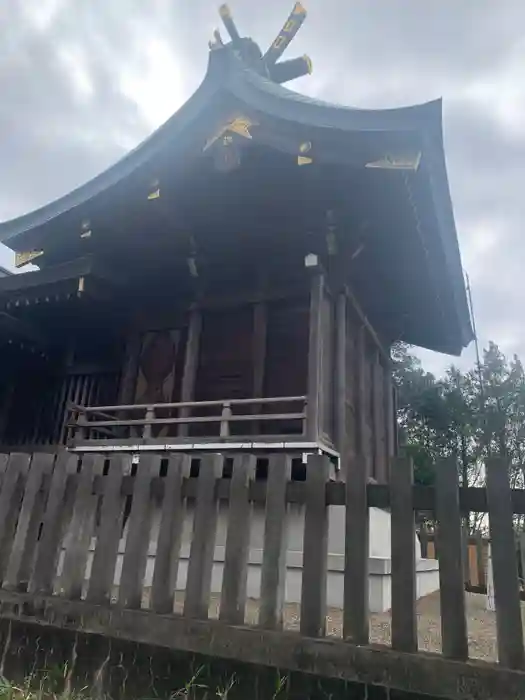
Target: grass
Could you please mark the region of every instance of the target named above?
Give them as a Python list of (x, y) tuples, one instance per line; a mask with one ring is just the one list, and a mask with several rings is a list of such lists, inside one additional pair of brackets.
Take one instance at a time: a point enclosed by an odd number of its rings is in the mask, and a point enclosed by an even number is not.
[[(28, 675), (20, 686), (0, 675), (0, 700), (91, 700), (96, 699), (101, 700), (101, 695), (88, 686), (80, 689), (73, 689), (71, 683), (71, 673), (67, 666), (63, 668), (39, 673), (35, 672)], [(165, 700), (229, 700), (232, 692), (235, 688), (237, 680), (234, 674), (223, 684), (213, 688), (200, 681), (206, 668), (202, 665), (184, 686), (171, 693)], [(287, 683), (287, 676), (277, 676), (273, 695), (267, 700), (279, 700), (283, 698)], [(159, 696), (154, 698), (137, 698), (137, 700), (160, 700)], [(103, 700), (110, 700), (109, 696), (105, 695)]]

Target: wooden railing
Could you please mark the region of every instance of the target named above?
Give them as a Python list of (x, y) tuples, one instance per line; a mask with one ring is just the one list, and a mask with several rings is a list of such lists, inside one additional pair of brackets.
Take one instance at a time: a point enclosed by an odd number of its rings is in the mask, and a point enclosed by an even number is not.
[[(444, 698), (488, 700), (525, 697), (524, 649), (513, 533), (513, 513), (525, 513), (525, 491), (511, 491), (505, 462), (496, 459), (487, 463), (487, 489), (458, 489), (456, 464), (447, 461), (438, 466), (436, 488), (412, 486), (412, 463), (400, 458), (391, 466), (391, 485), (367, 484), (364, 460), (352, 463), (347, 483), (329, 481), (329, 460), (320, 454), (308, 457), (305, 481), (291, 481), (291, 459), (283, 453), (268, 458), (263, 479), (254, 454), (233, 457), (233, 470), (223, 477), (228, 454), (206, 454), (196, 459), (194, 454), (144, 454), (134, 469), (131, 456), (123, 454), (78, 456), (64, 451), (57, 456), (46, 454), (0, 456), (0, 618), (106, 635), (155, 645), (394, 688)], [(496, 606), (498, 663), (469, 663), (467, 616), (461, 558), (461, 517), (470, 510), (489, 512)], [(439, 524), (442, 654), (418, 653), (415, 566), (414, 511), (434, 511)], [(391, 509), (391, 645), (370, 645), (368, 523), (370, 506)], [(345, 507), (344, 592), (339, 635), (327, 636), (328, 506)], [(294, 613), (298, 629), (283, 632), (288, 510), (290, 502), (304, 507), (304, 537), (300, 607)], [(260, 599), (255, 602), (246, 600), (253, 504), (263, 505), (264, 541), (260, 565)], [(209, 619), (219, 503), (227, 521), (221, 592), (216, 602), (219, 619)], [(194, 512), (184, 589), (179, 591), (182, 529), (188, 507)], [(147, 559), (155, 559), (145, 577)]]
[[(176, 434), (181, 437), (187, 435), (190, 426), (205, 425), (211, 426), (206, 436), (225, 438), (233, 435), (232, 425), (247, 424), (251, 427), (243, 433), (247, 435), (262, 432), (260, 426), (264, 423), (289, 426), (294, 422), (300, 428), (294, 432), (299, 435), (305, 433), (306, 412), (306, 396), (301, 396), (287, 397), (255, 398), (189, 402), (101, 406), (86, 406), (70, 403), (69, 410), (68, 427), (77, 441), (94, 437), (113, 438), (136, 438), (149, 439), (154, 437), (154, 429), (177, 427)], [(292, 412), (266, 413), (265, 408), (296, 403), (298, 409)], [(210, 415), (194, 415), (200, 412), (212, 413)]]

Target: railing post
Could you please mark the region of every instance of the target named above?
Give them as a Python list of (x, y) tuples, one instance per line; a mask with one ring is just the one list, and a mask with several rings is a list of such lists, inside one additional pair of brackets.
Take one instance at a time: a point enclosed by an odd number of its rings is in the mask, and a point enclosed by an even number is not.
[(146, 410), (145, 418), (145, 422), (143, 430), (143, 438), (146, 439), (151, 438), (152, 434), (152, 426), (150, 421), (154, 420), (155, 416), (155, 409), (150, 405)]
[(230, 427), (229, 423), (231, 419), (232, 415), (231, 405), (230, 402), (224, 402), (221, 415), (220, 437), (225, 437), (229, 436), (230, 432)]

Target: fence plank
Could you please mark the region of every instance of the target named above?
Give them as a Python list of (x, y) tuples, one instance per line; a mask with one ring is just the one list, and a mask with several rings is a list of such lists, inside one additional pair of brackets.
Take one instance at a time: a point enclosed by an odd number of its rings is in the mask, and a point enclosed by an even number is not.
[(137, 466), (130, 513), (120, 580), (118, 601), (121, 606), (133, 609), (141, 607), (143, 588), (143, 583), (146, 567), (148, 550), (150, 539), (152, 502), (151, 495), (151, 483), (153, 478), (159, 475), (161, 459), (159, 455), (151, 454), (142, 454)]
[(462, 523), (459, 502), (459, 490), (457, 466), (454, 459), (441, 460), (436, 466), (436, 515), (439, 525), (437, 532), (440, 553), (439, 559), (440, 597), (441, 612), (442, 652), (448, 658), (463, 660), (468, 659), (468, 641), (466, 620), (463, 563)]
[(13, 453), (9, 458), (0, 493), (0, 580), (3, 580), (5, 570), (11, 549), (23, 492), (23, 479), (28, 471), (31, 458), (29, 454)]
[(249, 499), (249, 492), (250, 482), (255, 478), (256, 455), (244, 455), (235, 458), (230, 487), (228, 520), (223, 579), (219, 619), (232, 624), (240, 624), (244, 622), (251, 520), (251, 505)]
[(44, 476), (51, 472), (55, 457), (53, 453), (41, 453), (33, 456), (26, 483), (22, 503), (12, 547), (3, 583), (3, 587), (9, 590), (27, 590), (29, 584), (31, 568), (36, 547), (39, 528), (44, 504), (43, 499), (45, 494), (41, 493)]
[(330, 470), (330, 459), (325, 455), (310, 455), (307, 462), (306, 477), (307, 494), (306, 492), (301, 600), (300, 617), (300, 630), (303, 635), (310, 637), (324, 636), (326, 628), (326, 593), (327, 571), (328, 535), (328, 511), (325, 493)]
[(93, 483), (95, 477), (102, 474), (104, 459), (101, 455), (87, 455), (82, 458), (81, 470), (74, 501), (73, 513), (69, 530), (66, 537), (67, 542), (59, 588), (60, 595), (70, 599), (81, 599), (90, 542), (93, 530), (98, 496), (93, 495)]
[(286, 500), (286, 487), (291, 475), (291, 461), (289, 456), (282, 454), (270, 456), (266, 489), (265, 527), (264, 532), (263, 555), (261, 573), (261, 585), (259, 619), (259, 626), (269, 629), (277, 629), (282, 627), (283, 617), (284, 592), (286, 573), (287, 532), (288, 528), (288, 506)]
[(417, 633), (415, 603), (416, 597), (415, 562), (415, 535), (412, 484), (413, 478), (412, 460), (406, 457), (395, 458), (391, 474), (391, 524), (392, 588), (392, 647), (397, 650), (409, 652), (417, 652)]
[(487, 459), (486, 470), (487, 494), (491, 543), (498, 649), (499, 662), (506, 667), (515, 669), (522, 668), (524, 661), (523, 636), (519, 592), (517, 562), (513, 526), (513, 519), (507, 460), (499, 458)]
[(349, 639), (358, 644), (367, 644), (369, 640), (369, 583), (368, 579), (369, 557), (369, 514), (367, 502), (367, 463), (364, 456), (359, 455), (350, 462), (346, 477), (345, 552), (343, 621), (343, 638)]
[(68, 476), (75, 473), (78, 460), (76, 455), (64, 452), (59, 455), (55, 464), (51, 480), (46, 508), (44, 513), (42, 531), (35, 562), (32, 579), (29, 588), (31, 592), (42, 594), (50, 594), (53, 589), (54, 578), (56, 573), (64, 522), (67, 522), (67, 513), (64, 505)]
[(194, 510), (194, 519), (184, 605), (184, 615), (193, 618), (207, 619), (208, 613), (212, 571), (214, 554), (219, 503), (216, 492), (217, 479), (221, 476), (223, 459), (220, 454), (202, 456), (200, 465), (197, 488), (197, 495)]
[(162, 504), (151, 592), (151, 608), (158, 613), (169, 613), (173, 611), (173, 596), (176, 589), (181, 542), (185, 511), (185, 502), (182, 491), (184, 478), (190, 475), (191, 456), (175, 454), (170, 457), (167, 474), (164, 480), (164, 492)]
[(110, 603), (115, 572), (119, 543), (122, 531), (123, 507), (124, 503), (121, 491), (123, 476), (129, 469), (131, 465), (131, 456), (120, 454), (111, 457), (108, 473), (104, 480), (104, 491), (102, 499), (100, 523), (97, 534), (96, 543), (86, 598), (89, 602), (102, 604)]

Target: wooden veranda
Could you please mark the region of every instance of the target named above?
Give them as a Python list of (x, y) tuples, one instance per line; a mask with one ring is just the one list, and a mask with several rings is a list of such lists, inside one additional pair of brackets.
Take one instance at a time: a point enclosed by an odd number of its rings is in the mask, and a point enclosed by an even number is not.
[[(236, 455), (227, 470), (230, 454), (143, 454), (135, 466), (131, 456), (122, 453), (77, 455), (64, 452), (58, 454), (4, 454), (0, 460), (0, 619), (64, 629), (276, 667), (285, 672), (295, 670), (457, 700), (513, 699), (525, 696), (524, 650), (512, 521), (512, 513), (525, 513), (525, 492), (510, 490), (505, 463), (498, 459), (487, 462), (487, 488), (458, 488), (456, 465), (450, 461), (439, 465), (436, 487), (413, 486), (411, 462), (400, 457), (392, 464), (390, 485), (368, 484), (363, 460), (354, 460), (347, 483), (329, 481), (329, 459), (322, 455), (310, 455), (304, 481), (291, 479), (290, 455), (278, 454), (266, 458), (267, 478), (258, 480), (255, 455)], [(489, 513), (493, 555), (499, 662), (486, 664), (469, 658), (461, 552), (461, 516), (471, 510)], [(418, 652), (415, 599), (414, 513), (418, 510), (434, 511), (439, 522), (442, 654)], [(390, 508), (392, 527), (392, 647), (369, 644), (368, 587), (368, 507)], [(328, 507), (346, 506), (346, 531), (342, 638), (326, 636), (326, 595)], [(299, 632), (283, 631), (283, 594), (287, 512), (290, 504), (304, 505), (304, 552)], [(245, 622), (246, 592), (251, 504), (265, 504), (265, 528), (257, 624)], [(210, 590), (218, 509), (220, 504), (229, 511), (218, 619), (209, 619)], [(189, 502), (195, 511), (184, 591), (177, 589), (182, 521)], [(160, 513), (156, 542), (150, 542), (152, 513)], [(144, 584), (147, 558), (155, 560), (148, 585)]]

